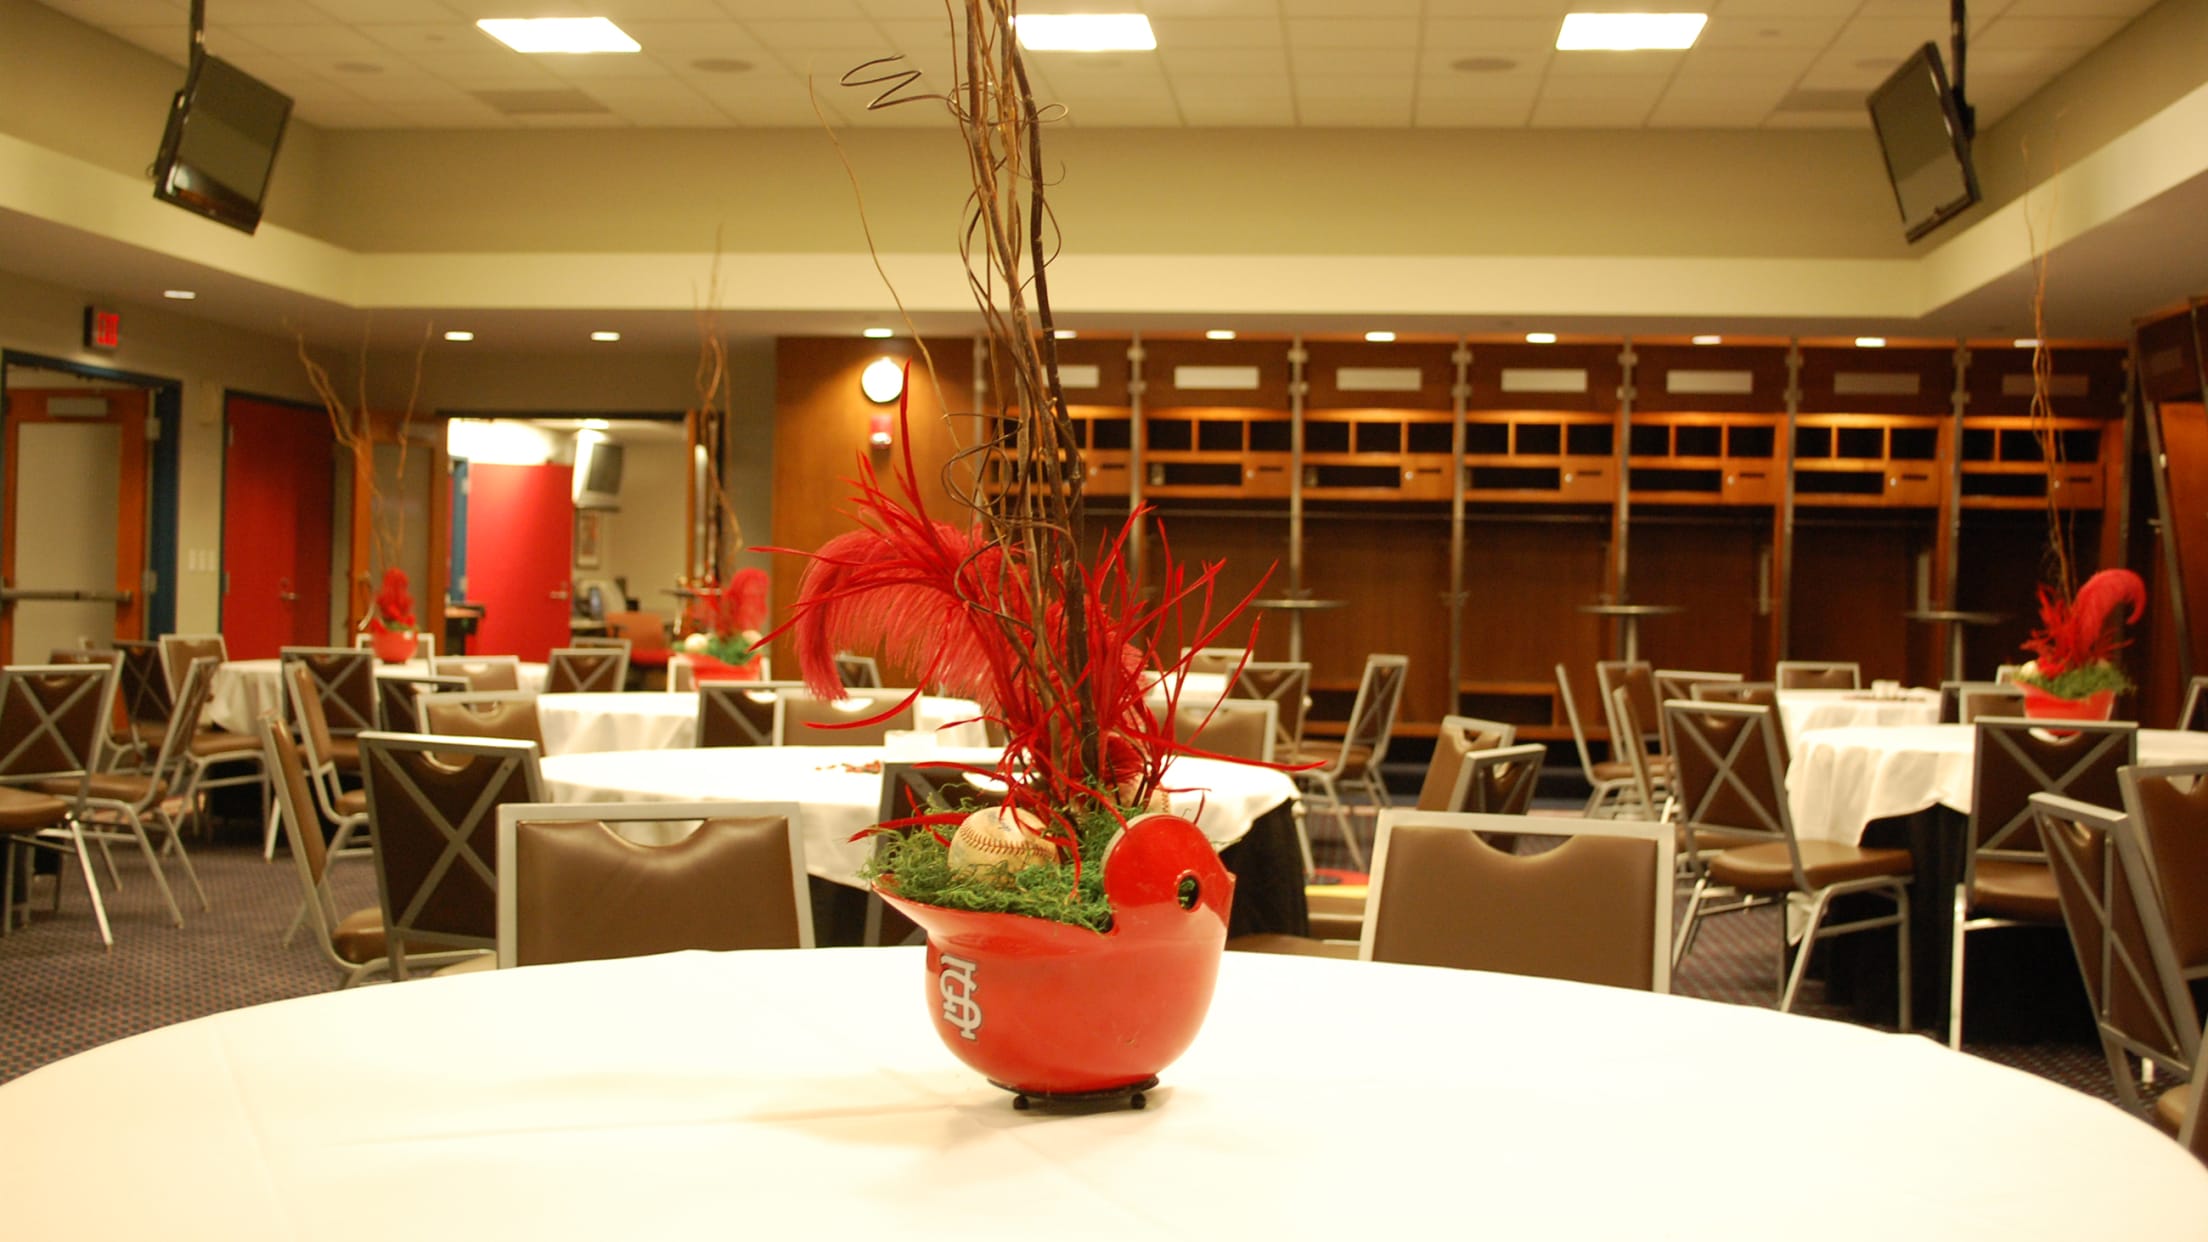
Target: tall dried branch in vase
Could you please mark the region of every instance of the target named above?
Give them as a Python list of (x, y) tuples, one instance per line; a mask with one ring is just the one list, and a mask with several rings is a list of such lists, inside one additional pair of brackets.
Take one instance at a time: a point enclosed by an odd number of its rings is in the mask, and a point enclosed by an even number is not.
[[(295, 347), (310, 386), (328, 418), (333, 444), (360, 464), (354, 476), (365, 493), (365, 505), (370, 517), (370, 562), (352, 566), (348, 584), (348, 617), (359, 617), (364, 628), (412, 631), (415, 621), (406, 576), (400, 564), (405, 542), (405, 505), (388, 506), (393, 515), (389, 522), (379, 519), (384, 507), (373, 456), (376, 420), (371, 411), (368, 390), (369, 328), (364, 324), (355, 375), (356, 399), (348, 404), (326, 367), (310, 353), (304, 332), (294, 330)], [(397, 447), (395, 478), (404, 481), (427, 349), (435, 328), (426, 322), (414, 355), (407, 399), (394, 420)], [(371, 588), (375, 564), (386, 567), (380, 588)]]

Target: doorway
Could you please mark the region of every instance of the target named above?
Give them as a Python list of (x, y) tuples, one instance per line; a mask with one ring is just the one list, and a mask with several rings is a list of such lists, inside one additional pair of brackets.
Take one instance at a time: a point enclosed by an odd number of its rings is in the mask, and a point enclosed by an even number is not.
[(232, 659), (270, 658), (287, 645), (322, 646), (332, 642), (332, 606), (334, 441), (327, 416), (320, 408), (232, 394), (225, 401), (221, 630)]
[(0, 359), (4, 398), (4, 493), (0, 505), (0, 661), (45, 661), (53, 650), (108, 646), (118, 639), (137, 639), (171, 625), (174, 616), (175, 436), (180, 387), (173, 381), (12, 353)]

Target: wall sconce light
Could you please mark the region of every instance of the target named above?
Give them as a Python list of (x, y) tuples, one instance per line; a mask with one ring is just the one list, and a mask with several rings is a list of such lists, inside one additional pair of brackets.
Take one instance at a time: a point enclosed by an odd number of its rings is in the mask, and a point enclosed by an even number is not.
[(885, 413), (874, 413), (869, 416), (869, 432), (868, 441), (870, 446), (875, 449), (886, 450), (892, 446), (891, 416)]
[(897, 400), (903, 391), (904, 379), (903, 368), (897, 360), (882, 356), (866, 366), (861, 376), (861, 388), (867, 399), (877, 404), (884, 404)]

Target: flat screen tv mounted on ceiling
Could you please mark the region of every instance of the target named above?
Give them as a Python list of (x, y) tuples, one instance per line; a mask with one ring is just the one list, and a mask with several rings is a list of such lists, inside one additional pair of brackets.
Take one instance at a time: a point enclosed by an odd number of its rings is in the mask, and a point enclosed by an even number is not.
[(257, 230), (268, 180), (292, 107), (292, 99), (215, 56), (195, 52), (184, 87), (175, 97), (154, 168), (155, 196), (248, 233)]
[(1929, 42), (1921, 46), (1870, 95), (1867, 102), (1909, 241), (1913, 242), (1978, 201), (1980, 194), (1970, 156), (1970, 142), (1955, 93), (1950, 90), (1938, 48)]

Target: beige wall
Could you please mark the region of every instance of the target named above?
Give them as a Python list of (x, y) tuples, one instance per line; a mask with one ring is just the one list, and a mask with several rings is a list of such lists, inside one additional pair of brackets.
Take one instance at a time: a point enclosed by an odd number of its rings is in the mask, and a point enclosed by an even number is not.
[(685, 474), (685, 445), (679, 440), (643, 440), (624, 436), (618, 422), (611, 434), (625, 447), (619, 511), (603, 514), (602, 560), (599, 569), (576, 571), (581, 575), (625, 579), (628, 592), (638, 599), (643, 608), (673, 616), (676, 600), (661, 592), (674, 586), (682, 569)]

